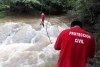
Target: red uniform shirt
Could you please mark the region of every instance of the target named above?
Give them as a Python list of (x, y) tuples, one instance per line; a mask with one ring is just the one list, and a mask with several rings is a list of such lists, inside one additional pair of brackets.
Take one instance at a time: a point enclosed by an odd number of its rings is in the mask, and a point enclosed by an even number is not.
[(42, 22), (43, 21), (44, 21), (45, 16), (43, 12), (41, 15)]
[(60, 53), (57, 65), (57, 67), (85, 67), (86, 63), (88, 58), (93, 58), (95, 53), (95, 41), (92, 35), (87, 32), (81, 28), (79, 27), (74, 27), (69, 29), (68, 29), (61, 32), (57, 39), (55, 44), (54, 47), (56, 50), (60, 50)]

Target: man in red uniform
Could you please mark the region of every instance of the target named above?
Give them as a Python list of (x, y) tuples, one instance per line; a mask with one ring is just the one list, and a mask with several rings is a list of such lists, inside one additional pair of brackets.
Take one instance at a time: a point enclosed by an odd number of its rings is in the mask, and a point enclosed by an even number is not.
[(63, 30), (59, 35), (54, 46), (55, 50), (60, 50), (60, 53), (57, 65), (57, 67), (85, 67), (86, 65), (87, 59), (89, 58), (93, 58), (95, 53), (95, 42), (94, 37), (83, 29), (82, 28), (83, 26), (81, 22), (79, 21), (73, 21), (71, 24), (71, 28), (69, 29)]
[(41, 15), (41, 20), (42, 20), (40, 24), (41, 26), (42, 24), (44, 28), (44, 20), (45, 16), (43, 12)]

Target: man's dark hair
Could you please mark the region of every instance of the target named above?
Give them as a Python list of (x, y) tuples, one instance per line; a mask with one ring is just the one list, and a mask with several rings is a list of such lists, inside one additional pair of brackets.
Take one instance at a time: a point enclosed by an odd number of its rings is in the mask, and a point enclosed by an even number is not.
[(77, 25), (78, 26), (82, 28), (83, 28), (83, 24), (79, 21), (74, 21), (71, 23), (71, 27), (73, 27)]

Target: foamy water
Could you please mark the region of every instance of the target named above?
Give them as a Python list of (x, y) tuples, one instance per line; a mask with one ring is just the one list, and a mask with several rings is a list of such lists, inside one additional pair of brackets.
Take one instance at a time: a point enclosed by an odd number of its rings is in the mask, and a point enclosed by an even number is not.
[(20, 23), (9, 22), (0, 24), (0, 36), (1, 34), (0, 39), (0, 67), (55, 67), (57, 62), (59, 51), (54, 50), (54, 44), (59, 33), (63, 30), (69, 27), (66, 24), (62, 23), (62, 26), (56, 25), (51, 25), (50, 22), (45, 21), (45, 27), (40, 26), (38, 30), (34, 29), (30, 24)]

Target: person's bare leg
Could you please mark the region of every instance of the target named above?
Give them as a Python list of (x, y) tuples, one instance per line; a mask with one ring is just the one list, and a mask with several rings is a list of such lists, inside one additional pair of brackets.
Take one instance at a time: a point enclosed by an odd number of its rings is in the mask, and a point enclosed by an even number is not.
[(39, 24), (42, 25), (44, 28), (44, 21), (43, 21)]

